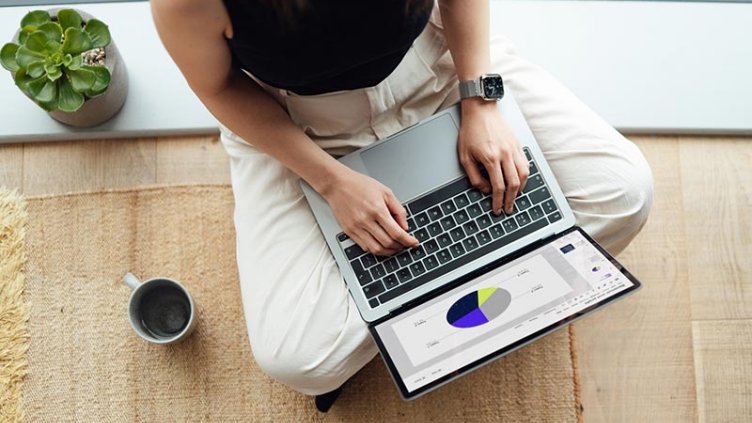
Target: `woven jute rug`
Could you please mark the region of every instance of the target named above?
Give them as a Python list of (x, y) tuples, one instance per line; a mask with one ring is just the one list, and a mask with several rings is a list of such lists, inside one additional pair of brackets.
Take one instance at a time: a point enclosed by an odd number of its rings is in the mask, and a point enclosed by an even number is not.
[[(536, 421), (562, 422), (580, 420), (577, 375), (571, 330), (560, 331), (413, 402), (402, 401), (380, 358), (376, 358), (352, 379), (329, 414), (319, 414), (310, 399), (265, 376), (254, 363), (245, 329), (234, 254), (233, 199), (229, 186), (192, 186), (80, 194), (28, 199), (27, 259), (25, 292), (20, 302), (30, 304), (29, 338), (19, 337), (28, 343), (26, 376), (22, 384), (20, 404), (27, 421), (148, 421), (152, 422), (213, 421), (308, 421), (387, 422), (458, 421), (503, 422)], [(185, 283), (197, 302), (199, 323), (195, 333), (187, 341), (171, 346), (152, 345), (138, 338), (129, 326), (126, 309), (130, 290), (120, 282), (127, 270), (142, 277), (171, 276)], [(24, 281), (17, 266), (3, 266), (0, 276), (4, 294), (9, 281)], [(4, 398), (3, 412), (19, 413), (11, 399)], [(1, 221), (21, 234), (22, 220)], [(2, 356), (14, 370), (24, 358)], [(2, 324), (9, 327), (24, 319), (22, 315)]]

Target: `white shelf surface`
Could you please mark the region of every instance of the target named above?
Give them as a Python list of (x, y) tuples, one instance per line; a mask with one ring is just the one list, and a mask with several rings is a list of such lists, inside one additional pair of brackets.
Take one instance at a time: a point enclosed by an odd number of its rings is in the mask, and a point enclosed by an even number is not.
[[(752, 134), (752, 24), (752, 3), (711, 3), (602, 1), (492, 0), (492, 32), (504, 34), (514, 42), (520, 55), (540, 65), (556, 76), (585, 102), (614, 126), (625, 132), (677, 133), (721, 133)], [(5, 70), (0, 68), (0, 143), (73, 139), (133, 137), (217, 132), (216, 121), (196, 98), (159, 41), (147, 2), (74, 5), (107, 22), (126, 63), (130, 79), (130, 89), (124, 108), (114, 119), (98, 127), (86, 129), (73, 129), (51, 119), (18, 90)], [(9, 40), (28, 7), (2, 7), (0, 11), (0, 40)]]

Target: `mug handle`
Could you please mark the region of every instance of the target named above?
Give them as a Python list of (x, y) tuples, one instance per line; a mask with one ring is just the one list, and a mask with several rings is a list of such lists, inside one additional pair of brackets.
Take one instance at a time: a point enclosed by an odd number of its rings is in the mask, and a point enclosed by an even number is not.
[(134, 290), (139, 286), (141, 285), (141, 281), (133, 274), (129, 272), (124, 275), (123, 279), (123, 283), (130, 287), (130, 288)]

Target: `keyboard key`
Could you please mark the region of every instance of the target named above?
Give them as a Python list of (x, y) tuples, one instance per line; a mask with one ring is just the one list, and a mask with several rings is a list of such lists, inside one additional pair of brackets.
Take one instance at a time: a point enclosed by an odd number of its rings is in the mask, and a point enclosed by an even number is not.
[(456, 213), (454, 213), (453, 217), (458, 225), (461, 225), (469, 220), (469, 216), (465, 210), (461, 210)]
[(428, 210), (428, 215), (432, 221), (435, 221), (439, 219), (443, 216), (440, 206), (436, 206)]
[(376, 308), (379, 304), (379, 302), (377, 298), (373, 298), (369, 300), (369, 306), (372, 308)]
[(461, 209), (467, 206), (470, 202), (466, 194), (462, 193), (454, 198), (454, 202), (457, 208)]
[(365, 253), (366, 252), (362, 249), (356, 244), (349, 247), (348, 247), (344, 250), (346, 255), (349, 260), (351, 260)]
[(396, 274), (398, 279), (400, 283), (403, 283), (411, 279), (412, 279), (412, 275), (407, 267), (400, 269)]
[(530, 200), (525, 196), (519, 196), (515, 201), (515, 203), (519, 210), (525, 210), (531, 206)]
[(436, 257), (436, 256), (431, 255), (431, 256), (426, 257), (423, 261), (427, 271), (429, 271), (437, 267), (438, 267), (439, 263)]
[(531, 221), (529, 214), (525, 211), (523, 211), (515, 216), (515, 218), (520, 227), (524, 226), (530, 223)]
[(465, 177), (464, 177), (456, 181), (409, 203), (409, 208), (413, 214), (419, 213), (438, 204), (443, 201), (465, 191), (471, 187), (469, 180)]
[(364, 270), (359, 271), (361, 272), (356, 272), (356, 278), (357, 278), (360, 285), (362, 286), (371, 282), (373, 279), (368, 271)]
[(365, 270), (364, 269), (362, 265), (358, 259), (356, 259), (352, 261), (351, 260), (350, 264), (353, 270), (356, 274), (361, 273)]
[(425, 228), (417, 230), (413, 235), (421, 243), (429, 239), (430, 237), (428, 232)]
[(443, 232), (443, 230), (439, 222), (435, 222), (431, 224), (426, 228), (431, 236), (434, 237)]
[(416, 277), (426, 272), (426, 270), (422, 262), (416, 262), (410, 265), (410, 270), (412, 274)]
[(425, 249), (421, 246), (418, 247), (410, 250), (410, 252), (411, 256), (414, 261), (418, 261), (425, 257), (427, 255)]
[(337, 237), (340, 242), (343, 242), (350, 238), (344, 233), (340, 233)]
[(479, 190), (475, 188), (474, 188), (467, 193), (470, 202), (475, 202), (483, 198), (484, 194)]
[(452, 216), (447, 216), (440, 221), (443, 229), (445, 230), (443, 231), (447, 231), (455, 226), (456, 226), (456, 224)]
[(498, 223), (500, 222), (508, 216), (502, 211), (499, 215), (494, 214), (496, 213), (490, 212), (486, 215), (490, 217), (492, 223)]
[(447, 200), (440, 205), (442, 210), (445, 214), (450, 214), (457, 210), (452, 200)]
[(537, 175), (530, 176), (527, 181), (525, 187), (523, 191), (524, 193), (528, 193), (544, 185), (544, 182), (540, 174), (535, 174)]
[(456, 258), (466, 253), (461, 243), (458, 242), (450, 247), (449, 248), (449, 249), (452, 254), (454, 258)]
[(543, 211), (547, 214), (551, 213), (557, 210), (556, 206), (553, 200), (554, 199), (552, 199), (545, 201), (542, 205)]
[(533, 204), (537, 204), (551, 197), (550, 193), (546, 187), (543, 187), (539, 189), (534, 191), (529, 194), (530, 199)]
[(418, 227), (422, 227), (430, 223), (430, 220), (427, 213), (424, 212), (419, 214), (414, 218), (416, 223)]
[(474, 204), (469, 207), (468, 207), (467, 211), (469, 215), (471, 218), (475, 218), (481, 215), (483, 212), (481, 209), (480, 205), (476, 204)]
[(557, 211), (558, 212), (553, 213), (548, 216), (548, 220), (552, 223), (562, 219), (560, 218), (562, 218), (561, 214)]
[(407, 251), (397, 255), (397, 259), (401, 267), (404, 267), (408, 265), (412, 262), (411, 254)]
[(506, 233), (512, 232), (513, 231), (518, 228), (518, 226), (514, 220), (513, 218), (507, 218), (502, 224), (503, 227)]
[(491, 210), (492, 204), (492, 199), (491, 197), (487, 197), (482, 200), (479, 203), (483, 211), (488, 212), (492, 211)]
[[(447, 262), (431, 271), (400, 285), (393, 289), (387, 291), (379, 296), (379, 301), (383, 304), (426, 283), (430, 282), (441, 276), (470, 262), (486, 254), (538, 230), (548, 225), (545, 219), (541, 219), (532, 223), (518, 231), (507, 234), (473, 251)], [(464, 254), (464, 250), (461, 244), (456, 244), (459, 248)]]
[(395, 271), (400, 267), (396, 257), (390, 257), (389, 259), (384, 262), (384, 266), (387, 273), (391, 273)]
[(492, 239), (491, 235), (490, 235), (489, 231), (485, 230), (476, 235), (476, 237), (480, 245), (484, 245), (491, 241)]
[(538, 169), (536, 164), (534, 163), (536, 162), (530, 162), (529, 173), (529, 175), (534, 175), (538, 173)]
[(395, 274), (390, 274), (383, 279), (383, 283), (385, 284), (386, 288), (387, 289), (391, 289), (399, 285), (399, 282)]
[(446, 233), (445, 233), (436, 238), (439, 244), (439, 246), (442, 248), (449, 246), (452, 242), (450, 235)]
[(417, 229), (416, 225), (413, 219), (412, 218), (408, 218), (407, 220), (408, 228), (408, 232), (412, 233), (414, 231)]
[(462, 226), (465, 232), (468, 236), (469, 236), (479, 231), (478, 225), (475, 221), (471, 221)]
[(546, 201), (542, 204), (541, 205), (543, 208), (543, 212), (547, 214), (552, 213), (556, 211), (556, 204), (553, 199)]
[(364, 268), (368, 268), (376, 264), (376, 259), (374, 255), (369, 253), (370, 254), (365, 255), (361, 257), (361, 261), (363, 265)]
[(494, 239), (501, 237), (505, 233), (503, 228), (501, 224), (496, 224), (489, 229), (489, 231), (491, 235)]
[(436, 240), (430, 240), (423, 244), (423, 248), (425, 249), (427, 254), (432, 254), (437, 251), (439, 250), (439, 246)]
[(384, 286), (381, 281), (377, 281), (368, 285), (367, 285), (362, 288), (365, 295), (368, 299), (372, 298), (385, 291)]
[(486, 214), (477, 219), (476, 221), (478, 225), (481, 229), (484, 229), (491, 225), (492, 223), (491, 217), (487, 214)]
[(458, 228), (455, 228), (450, 231), (450, 235), (453, 241), (456, 242), (465, 237), (464, 231), (463, 231), (461, 227), (456, 227)]
[(473, 236), (462, 241), (462, 243), (468, 252), (474, 250), (479, 247), (479, 245)]
[(545, 215), (540, 206), (534, 206), (528, 210), (528, 214), (529, 213), (532, 220), (537, 220), (545, 216)]
[(532, 159), (531, 153), (530, 152), (528, 148), (523, 148), (523, 151), (528, 161), (531, 161)]
[(386, 272), (382, 264), (378, 264), (370, 269), (373, 279), (375, 280), (383, 278), (386, 274)]
[(451, 260), (452, 258), (451, 254), (448, 249), (446, 249), (439, 251), (436, 255), (441, 265)]

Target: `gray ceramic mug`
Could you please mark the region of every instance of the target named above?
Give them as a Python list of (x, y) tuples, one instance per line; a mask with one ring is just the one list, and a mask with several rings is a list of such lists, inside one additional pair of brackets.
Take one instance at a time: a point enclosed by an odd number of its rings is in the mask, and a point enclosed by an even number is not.
[(127, 273), (123, 278), (123, 283), (133, 289), (128, 306), (129, 319), (132, 327), (139, 336), (147, 341), (158, 344), (170, 344), (178, 342), (189, 336), (196, 326), (196, 310), (192, 297), (182, 284), (172, 279), (163, 277), (154, 278), (141, 282), (133, 273)]

